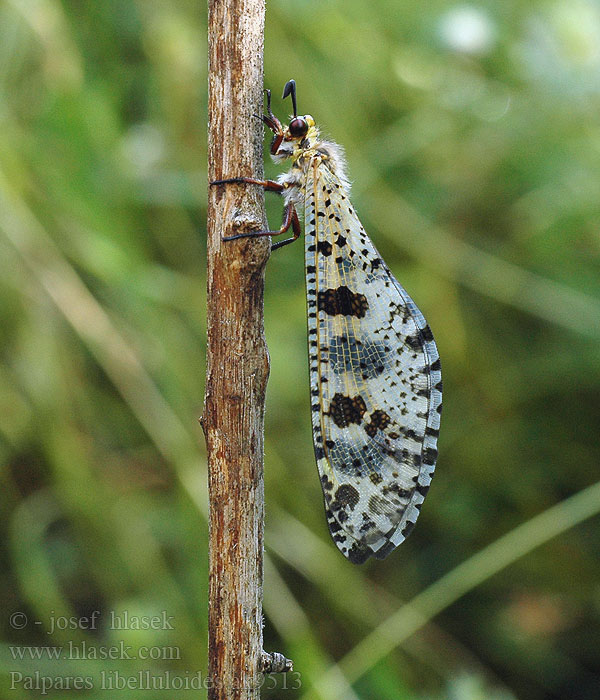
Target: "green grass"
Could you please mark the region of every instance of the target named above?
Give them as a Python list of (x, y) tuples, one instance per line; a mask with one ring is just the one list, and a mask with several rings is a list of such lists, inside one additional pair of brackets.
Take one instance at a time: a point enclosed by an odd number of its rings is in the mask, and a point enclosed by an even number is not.
[[(592, 0), (476, 4), (470, 17), (449, 3), (272, 1), (267, 8), (265, 79), (281, 117), (289, 110), (278, 99), (285, 80), (297, 80), (299, 110), (313, 114), (325, 133), (346, 147), (356, 209), (384, 258), (430, 320), (443, 359), (445, 396), (438, 471), (415, 532), (391, 558), (358, 568), (344, 561), (328, 538), (311, 444), (301, 245), (278, 250), (267, 267), (265, 322), (272, 364), (266, 419), (266, 488), (265, 647), (293, 658), (299, 675), (263, 692), (265, 697), (421, 700), (596, 699), (600, 688), (598, 512), (600, 280), (600, 128), (600, 12)], [(23, 680), (37, 673), (56, 680), (89, 676), (93, 689), (55, 689), (48, 697), (167, 699), (174, 690), (101, 689), (102, 674), (169, 673), (182, 679), (206, 671), (207, 533), (206, 459), (199, 424), (204, 385), (206, 158), (206, 21), (204, 7), (184, 0), (169, 4), (43, 0), (27, 3), (13, 1), (0, 6), (0, 499), (2, 505), (0, 694), (12, 700), (40, 696)], [(14, 647), (69, 644), (163, 648), (161, 659), (14, 659)], [(110, 611), (141, 616), (172, 615), (174, 629), (111, 630)], [(101, 611), (99, 630), (51, 629), (52, 620), (88, 617)], [(279, 221), (280, 201), (268, 201), (269, 220)], [(29, 618), (23, 629), (9, 620), (16, 610)], [(460, 35), (470, 20), (476, 34)]]

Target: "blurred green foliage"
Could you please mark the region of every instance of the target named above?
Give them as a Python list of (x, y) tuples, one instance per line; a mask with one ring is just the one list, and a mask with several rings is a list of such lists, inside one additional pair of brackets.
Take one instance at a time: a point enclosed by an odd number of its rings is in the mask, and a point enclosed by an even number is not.
[[(301, 245), (282, 249), (268, 263), (265, 313), (272, 365), (266, 428), (267, 555), (265, 589), (265, 646), (293, 657), (298, 674), (264, 697), (494, 700), (600, 697), (600, 534), (593, 491), (559, 511), (549, 509), (597, 481), (599, 459), (600, 219), (600, 8), (594, 0), (511, 0), (501, 3), (272, 0), (267, 7), (265, 82), (277, 96), (286, 79), (296, 78), (300, 112), (313, 114), (325, 133), (346, 147), (356, 208), (383, 256), (424, 312), (435, 332), (444, 368), (445, 401), (437, 476), (414, 534), (391, 558), (356, 569), (339, 555), (327, 535), (310, 435)], [(185, 678), (206, 667), (207, 532), (206, 464), (198, 418), (203, 400), (205, 324), (206, 83), (206, 20), (204, 6), (185, 0), (164, 3), (105, 0), (10, 0), (0, 5), (0, 424), (2, 531), (1, 697), (18, 700), (41, 695), (27, 686), (26, 677), (92, 677), (91, 690), (54, 689), (49, 697), (171, 699), (173, 691), (101, 688), (113, 679), (143, 672)], [(162, 648), (157, 659), (15, 658), (15, 646), (69, 644)], [(174, 629), (111, 630), (109, 613), (172, 616)], [(57, 620), (90, 616), (96, 609), (101, 612), (98, 629), (53, 629)], [(267, 202), (272, 223), (280, 217), (280, 202)], [(274, 100), (281, 117), (289, 108)]]

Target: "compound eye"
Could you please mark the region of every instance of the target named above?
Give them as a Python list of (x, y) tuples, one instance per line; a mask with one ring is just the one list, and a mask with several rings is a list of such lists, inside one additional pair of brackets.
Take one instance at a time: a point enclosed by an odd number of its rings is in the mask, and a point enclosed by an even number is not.
[(289, 124), (289, 132), (292, 137), (296, 138), (300, 138), (306, 135), (308, 128), (308, 124), (303, 118), (299, 117), (295, 117)]

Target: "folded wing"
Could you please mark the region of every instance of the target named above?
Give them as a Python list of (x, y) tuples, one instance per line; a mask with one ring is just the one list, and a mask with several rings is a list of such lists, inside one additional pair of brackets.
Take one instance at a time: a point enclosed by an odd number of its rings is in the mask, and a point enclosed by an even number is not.
[(432, 478), (436, 459), (441, 407), (441, 366), (433, 335), (420, 311), (391, 273), (366, 234), (341, 183), (322, 161), (314, 160), (307, 175), (305, 197), (305, 232), (312, 417), (315, 452), (323, 490), (328, 524), (333, 540), (345, 556), (357, 564), (372, 556), (384, 558), (405, 539), (415, 523)]

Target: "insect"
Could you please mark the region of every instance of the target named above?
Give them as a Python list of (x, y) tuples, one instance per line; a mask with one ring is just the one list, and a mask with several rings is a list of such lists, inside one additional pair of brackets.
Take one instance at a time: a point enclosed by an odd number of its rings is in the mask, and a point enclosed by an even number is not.
[(437, 455), (437, 440), (440, 424), (442, 383), (440, 360), (431, 330), (417, 307), (389, 270), (366, 233), (350, 201), (342, 147), (321, 138), (312, 115), (297, 116), (295, 81), (291, 80), (284, 87), (283, 98), (291, 96), (294, 114), (285, 128), (271, 110), (271, 92), (267, 90), (267, 114), (260, 117), (274, 134), (270, 152), (276, 163), (291, 158), (291, 170), (276, 181), (239, 177), (216, 181), (210, 184), (245, 183), (283, 194), (285, 206), (280, 230), (237, 234), (223, 240), (283, 234), (291, 228), (294, 236), (273, 245), (273, 250), (297, 239), (302, 231), (296, 209), (303, 207), (305, 226), (305, 253), (311, 402), (314, 448), (324, 496), (327, 522), (335, 544), (350, 561), (361, 564), (371, 556), (384, 559), (407, 537), (414, 525), (431, 482)]

